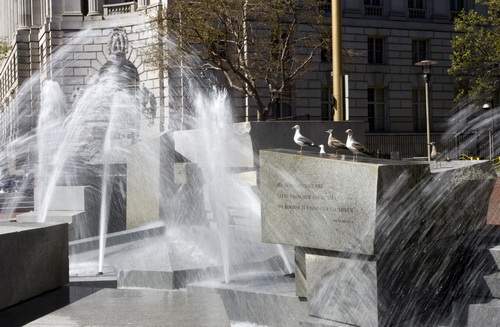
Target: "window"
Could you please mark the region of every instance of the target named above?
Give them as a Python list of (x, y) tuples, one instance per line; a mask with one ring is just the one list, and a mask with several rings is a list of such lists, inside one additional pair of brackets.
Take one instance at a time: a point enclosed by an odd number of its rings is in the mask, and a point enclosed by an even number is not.
[(321, 62), (327, 62), (331, 63), (332, 58), (331, 54), (331, 50), (330, 48), (322, 47), (321, 49), (320, 56)]
[(368, 38), (368, 63), (373, 64), (382, 64), (383, 62), (383, 39), (381, 38)]
[(378, 6), (382, 6), (382, 0), (364, 0), (364, 5)]
[(332, 85), (323, 85), (321, 88), (321, 120), (332, 120), (332, 115), (333, 99), (332, 101), (333, 96), (333, 92)]
[(424, 9), (424, 0), (408, 0), (408, 8)]
[(422, 132), (426, 131), (426, 124), (425, 101), (425, 88), (416, 88), (412, 90), (412, 114), (413, 118), (414, 126), (413, 125), (414, 132)]
[(426, 16), (426, 11), (424, 5), (424, 0), (408, 0), (408, 4), (409, 16), (411, 18), (425, 18)]
[(450, 10), (458, 12), (465, 8), (464, 4), (464, 0), (450, 0)]
[(368, 112), (369, 132), (380, 132), (385, 131), (385, 92), (384, 88), (368, 88)]
[(275, 119), (286, 118), (291, 118), (293, 115), (292, 111), (292, 107), (288, 100), (284, 99), (284, 97), (280, 97), (276, 99), (274, 117), (275, 115)]
[(420, 62), (420, 61), (428, 59), (428, 41), (426, 40), (413, 40), (412, 43), (412, 54), (413, 64)]
[(461, 11), (466, 8), (465, 7), (464, 0), (450, 0), (450, 10), (452, 19), (456, 18)]
[(382, 0), (364, 0), (364, 5), (365, 13), (366, 15), (377, 16), (382, 16), (383, 14), (383, 5)]

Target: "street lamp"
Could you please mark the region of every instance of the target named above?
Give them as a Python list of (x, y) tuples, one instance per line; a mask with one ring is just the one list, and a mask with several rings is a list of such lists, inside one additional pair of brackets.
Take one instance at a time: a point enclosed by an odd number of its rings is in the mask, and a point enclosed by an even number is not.
[[(494, 116), (491, 110), (489, 116), (490, 122), (489, 124), (490, 126), (488, 130), (489, 142), (489, 159), (492, 160), (494, 155), (494, 140), (493, 136), (494, 124)], [(487, 111), (488, 111), (494, 107), (493, 100), (492, 100), (485, 102), (482, 108)]]
[(427, 143), (427, 149), (428, 161), (431, 161), (431, 147), (430, 142), (431, 144), (430, 135), (430, 116), (429, 93), (429, 82), (431, 74), (431, 66), (437, 63), (437, 62), (429, 60), (424, 60), (420, 62), (414, 64), (418, 66), (422, 66), (423, 71), (422, 75), (424, 80), (425, 86), (426, 109), (426, 121)]

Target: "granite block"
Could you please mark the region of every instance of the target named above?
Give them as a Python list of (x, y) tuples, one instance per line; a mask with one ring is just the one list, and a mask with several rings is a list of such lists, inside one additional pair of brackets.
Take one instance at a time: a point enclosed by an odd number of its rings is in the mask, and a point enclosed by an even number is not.
[(295, 283), (291, 278), (275, 273), (248, 273), (242, 276), (231, 276), (230, 282), (226, 283), (221, 280), (212, 280), (191, 284), (187, 286), (187, 291), (195, 293), (217, 293), (222, 297), (225, 307), (228, 312), (230, 319), (234, 321), (247, 321), (258, 325), (278, 327), (283, 327), (298, 326), (307, 316), (307, 307), (308, 303), (299, 299), (295, 294)]
[(262, 203), (262, 242), (283, 244), (334, 251), (372, 255), (397, 251), (414, 243), (424, 243), (482, 229), (486, 226), (486, 215), (489, 196), (497, 177), (489, 163), (481, 162), (465, 165), (461, 163), (446, 163), (452, 167), (431, 173), (427, 162), (406, 162), (378, 159), (361, 159), (357, 162), (339, 160), (332, 156), (322, 156), (316, 153), (305, 153), (300, 155), (289, 150), (261, 150), (260, 186)]
[(68, 240), (68, 230), (67, 224), (39, 223), (24, 223), (2, 222), (0, 226), (0, 251), (3, 263), (0, 267), (0, 309), (4, 308), (61, 286), (68, 283), (69, 279)]
[(490, 301), (491, 302), (470, 305), (468, 313), (467, 326), (483, 327), (498, 326), (498, 322), (500, 321), (500, 299), (494, 299)]
[[(288, 150), (261, 151), (260, 185), (262, 204), (262, 242), (283, 244), (335, 251), (359, 253), (371, 255), (383, 249), (388, 252), (387, 233), (398, 230), (391, 226), (387, 226), (388, 220), (394, 224), (403, 224), (395, 215), (383, 216), (379, 213), (383, 210), (390, 213), (391, 208), (398, 206), (402, 196), (414, 187), (421, 178), (430, 172), (427, 165), (405, 164), (399, 161), (379, 160), (355, 162), (340, 160), (315, 154), (300, 155)], [(395, 185), (399, 188), (395, 191), (390, 189), (393, 198), (389, 201), (383, 197), (385, 192)], [(376, 248), (378, 242), (380, 246)]]
[(500, 272), (496, 272), (498, 273), (490, 274), (484, 277), (484, 278), (488, 286), (492, 296), (500, 299)]
[(306, 253), (307, 291), (309, 306), (309, 315), (326, 319), (359, 326), (409, 326), (414, 319), (428, 319), (427, 325), (432, 326), (450, 309), (450, 299), (467, 301), (476, 296), (488, 297), (487, 287), (479, 276), (491, 268), (475, 250), (470, 247), (471, 239), (457, 238), (450, 238), (424, 244), (416, 243), (411, 247), (378, 256), (369, 256), (325, 251), (319, 254), (314, 252)]
[(193, 294), (181, 291), (137, 290), (103, 289), (78, 301), (49, 314), (26, 325), (27, 326), (91, 326), (100, 327), (119, 326), (163, 326), (167, 327), (194, 326), (230, 327), (229, 319), (220, 297), (215, 294)]

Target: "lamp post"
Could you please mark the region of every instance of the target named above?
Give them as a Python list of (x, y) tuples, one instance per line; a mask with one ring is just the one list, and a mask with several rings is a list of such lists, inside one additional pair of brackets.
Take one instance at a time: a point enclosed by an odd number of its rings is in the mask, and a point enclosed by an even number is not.
[(420, 62), (414, 64), (418, 66), (422, 66), (423, 71), (422, 76), (424, 80), (425, 87), (426, 109), (426, 122), (427, 144), (427, 153), (428, 161), (431, 161), (431, 147), (430, 142), (431, 144), (430, 133), (430, 115), (429, 92), (429, 84), (431, 73), (431, 66), (437, 63), (437, 62), (429, 60), (424, 60)]
[[(494, 155), (494, 138), (493, 140), (494, 118), (493, 113), (490, 111), (490, 118), (489, 116), (490, 122), (489, 124), (490, 126), (488, 130), (489, 142), (489, 159), (492, 160)], [(493, 100), (491, 100), (486, 102), (483, 106), (483, 110), (484, 110), (488, 111), (492, 109), (494, 107)]]

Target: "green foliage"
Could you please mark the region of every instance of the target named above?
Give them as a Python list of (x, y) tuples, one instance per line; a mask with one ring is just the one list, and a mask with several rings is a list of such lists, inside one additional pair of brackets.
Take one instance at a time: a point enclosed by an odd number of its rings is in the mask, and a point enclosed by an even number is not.
[(449, 70), (449, 74), (456, 77), (460, 87), (460, 92), (457, 96), (457, 101), (467, 96), (477, 96), (480, 98), (489, 98), (493, 94), (500, 84), (500, 0), (476, 0), (476, 3), (486, 6), (488, 10), (486, 15), (482, 15), (476, 11), (472, 10), (467, 12), (463, 11), (455, 20), (455, 30), (460, 33), (454, 37), (452, 41), (453, 54), (452, 55), (452, 66)]
[(221, 72), (225, 78), (229, 87), (249, 96), (255, 103), (261, 120), (265, 120), (268, 111), (279, 97), (286, 97), (294, 81), (302, 74), (311, 69), (311, 65), (319, 56), (320, 49), (330, 47), (331, 24), (325, 22), (325, 16), (321, 9), (330, 2), (322, 0), (215, 0), (187, 1), (169, 1), (168, 6), (154, 21), (162, 36), (168, 35), (169, 39), (173, 40), (180, 52), (166, 51), (164, 42), (159, 48), (161, 53), (149, 54), (157, 66), (165, 66), (181, 56), (187, 56), (194, 53), (200, 58), (201, 68)]
[(6, 59), (6, 57), (8, 53), (11, 48), (9, 44), (6, 40), (0, 40), (0, 61)]

